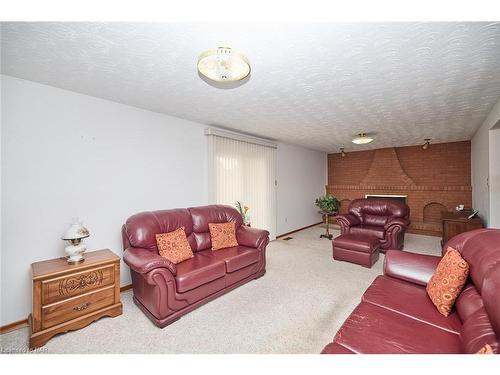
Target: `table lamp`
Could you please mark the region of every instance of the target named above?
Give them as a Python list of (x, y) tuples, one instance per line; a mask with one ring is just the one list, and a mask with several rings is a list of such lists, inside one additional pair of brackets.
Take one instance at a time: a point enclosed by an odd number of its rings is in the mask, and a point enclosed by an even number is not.
[(81, 240), (90, 236), (89, 231), (75, 218), (67, 230), (64, 233), (61, 238), (61, 239), (69, 242), (69, 245), (65, 247), (65, 251), (68, 256), (68, 263), (74, 264), (82, 262), (84, 260), (83, 255), (86, 249), (85, 245)]

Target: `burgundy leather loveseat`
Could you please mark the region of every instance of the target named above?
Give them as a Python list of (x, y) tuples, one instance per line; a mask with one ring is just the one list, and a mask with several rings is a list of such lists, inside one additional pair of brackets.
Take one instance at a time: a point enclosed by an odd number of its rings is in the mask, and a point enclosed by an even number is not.
[[(233, 207), (218, 205), (211, 206), (144, 212), (131, 216), (122, 227), (122, 235), (124, 250), (124, 261), (130, 267), (133, 287), (134, 301), (152, 322), (162, 328), (176, 320), (186, 313), (215, 298), (249, 281), (264, 275), (266, 262), (265, 253), (266, 247), (269, 242), (269, 232), (243, 226), (240, 214)], [(173, 231), (182, 226), (184, 227), (194, 257), (175, 265), (159, 255), (155, 235)], [(212, 252), (208, 224), (226, 222), (235, 221), (238, 246)]]
[(458, 250), (470, 266), (470, 276), (467, 284), (457, 299), (451, 314), (447, 317), (440, 314), (427, 296), (425, 287), (441, 257), (389, 250), (385, 255), (384, 276), (378, 276), (362, 297), (362, 301), (349, 316), (337, 333), (333, 342), (327, 345), (321, 353), (343, 354), (358, 353), (421, 353), (425, 354), (438, 353), (476, 353), (486, 344), (490, 345), (497, 354), (499, 349), (500, 325), (500, 229), (481, 229), (461, 234), (451, 239), (445, 247), (450, 246)]
[(402, 249), (404, 245), (404, 238), (405, 232), (410, 224), (409, 217), (409, 207), (404, 203), (392, 200), (384, 199), (355, 199), (350, 204), (348, 208), (348, 213), (344, 215), (338, 215), (336, 218), (341, 230), (341, 234), (371, 235), (377, 237), (380, 242), (380, 249), (383, 253), (387, 249)]

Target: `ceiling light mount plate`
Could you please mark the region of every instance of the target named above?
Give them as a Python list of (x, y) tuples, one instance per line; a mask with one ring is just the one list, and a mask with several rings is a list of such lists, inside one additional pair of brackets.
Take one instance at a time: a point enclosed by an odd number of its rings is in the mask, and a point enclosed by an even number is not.
[(371, 143), (374, 139), (373, 137), (369, 136), (365, 133), (359, 133), (358, 136), (352, 139), (352, 143), (360, 145)]
[(229, 47), (217, 47), (219, 48), (210, 49), (200, 54), (197, 65), (199, 73), (209, 79), (216, 82), (233, 82), (242, 80), (250, 74), (250, 64), (247, 58), (241, 53)]

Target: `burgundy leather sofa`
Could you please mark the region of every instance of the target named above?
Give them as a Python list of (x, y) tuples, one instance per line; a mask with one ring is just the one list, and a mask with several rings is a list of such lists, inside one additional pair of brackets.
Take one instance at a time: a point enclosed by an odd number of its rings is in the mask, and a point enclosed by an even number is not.
[(470, 266), (470, 277), (464, 289), (457, 299), (451, 314), (447, 317), (440, 314), (427, 296), (425, 287), (441, 257), (389, 250), (385, 255), (384, 275), (378, 276), (364, 294), (361, 302), (347, 319), (337, 333), (333, 341), (324, 348), (322, 353), (342, 354), (355, 353), (421, 353), (425, 354), (438, 353), (475, 353), (486, 344), (490, 345), (497, 354), (499, 349), (500, 325), (500, 229), (481, 229), (461, 234), (451, 239), (445, 247), (450, 246), (458, 250)]
[[(164, 327), (201, 305), (245, 283), (264, 275), (266, 262), (265, 253), (266, 247), (269, 242), (269, 232), (243, 226), (241, 217), (237, 210), (229, 206), (211, 205), (211, 206), (144, 212), (131, 216), (122, 227), (122, 235), (124, 250), (124, 261), (130, 267), (134, 294), (133, 300), (152, 322), (160, 327)], [(174, 265), (158, 254), (155, 235), (159, 233), (170, 232), (184, 225), (188, 240), (195, 257)], [(226, 222), (235, 221), (238, 246), (212, 252), (208, 224)]]
[(409, 207), (404, 203), (392, 200), (384, 199), (355, 199), (350, 204), (348, 208), (348, 213), (344, 215), (338, 215), (336, 218), (341, 230), (341, 234), (372, 235), (378, 238), (380, 242), (380, 249), (383, 253), (387, 249), (402, 249), (404, 245), (404, 238), (405, 232), (410, 224), (409, 215)]

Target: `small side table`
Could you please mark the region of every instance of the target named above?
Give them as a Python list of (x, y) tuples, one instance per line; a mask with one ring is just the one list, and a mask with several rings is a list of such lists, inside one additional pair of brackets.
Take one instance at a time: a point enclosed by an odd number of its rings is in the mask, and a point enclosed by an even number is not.
[(449, 239), (461, 233), (477, 229), (483, 228), (483, 224), (481, 219), (477, 216), (473, 218), (469, 219), (468, 218), (472, 211), (465, 210), (463, 211), (458, 211), (452, 212), (444, 211), (441, 213), (442, 225), (442, 235), (441, 246), (443, 246), (447, 243)]
[(30, 334), (29, 345), (31, 349), (43, 346), (51, 338), (57, 334), (82, 328), (104, 316), (116, 317), (122, 314), (122, 304), (120, 300), (120, 258), (108, 249), (84, 253), (85, 260), (78, 264), (68, 264), (65, 257), (38, 262), (32, 264), (33, 300), (32, 313), (29, 317)]
[(337, 212), (329, 212), (319, 211), (323, 216), (325, 222), (326, 228), (325, 233), (320, 235), (320, 238), (328, 238), (326, 239), (332, 240), (333, 236), (329, 231), (329, 217), (332, 216), (336, 216), (337, 214)]

